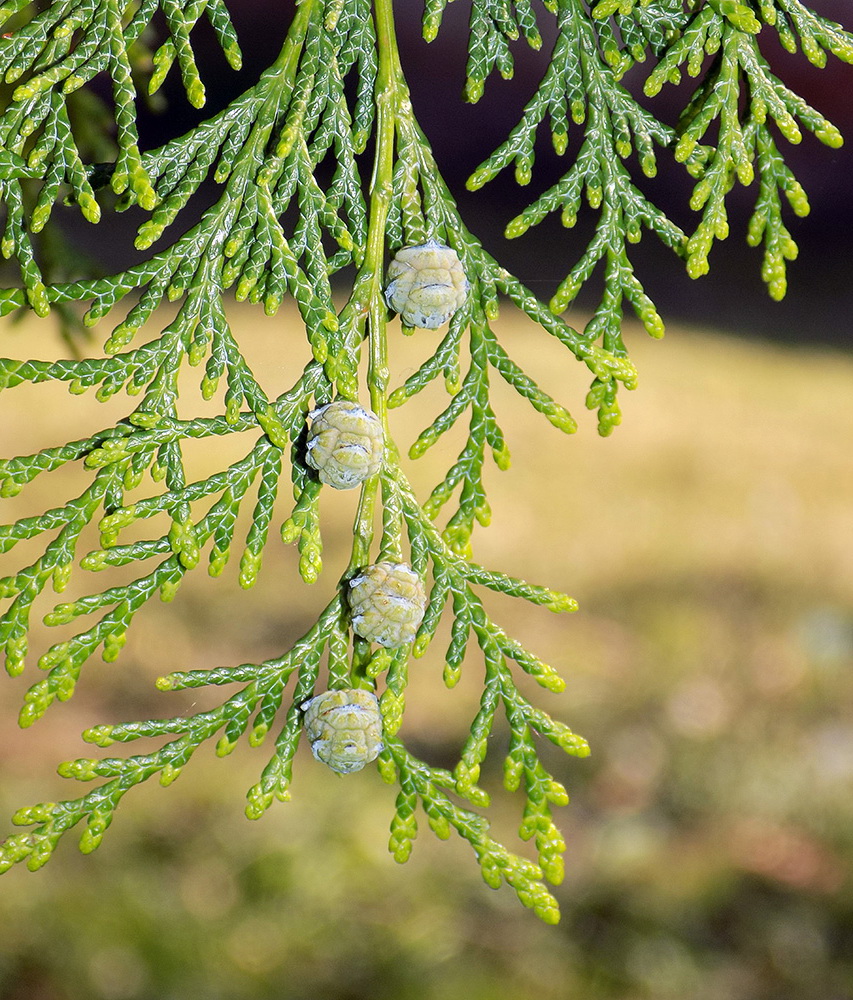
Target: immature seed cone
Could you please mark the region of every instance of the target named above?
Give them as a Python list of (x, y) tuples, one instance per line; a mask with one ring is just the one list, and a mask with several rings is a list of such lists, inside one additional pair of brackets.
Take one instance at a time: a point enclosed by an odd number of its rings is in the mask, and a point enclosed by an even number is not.
[(302, 704), (305, 730), (315, 758), (337, 772), (345, 774), (357, 771), (376, 758), (382, 749), (382, 720), (376, 696), (372, 692), (357, 689), (327, 691)]
[(385, 294), (388, 305), (400, 314), (404, 326), (436, 329), (448, 321), (466, 300), (469, 286), (461, 261), (454, 250), (431, 239), (423, 245), (399, 249), (389, 266)]
[(315, 410), (309, 415), (312, 421), (308, 436), (306, 460), (318, 473), (320, 481), (340, 490), (355, 488), (381, 469), (384, 452), (384, 437), (381, 421), (375, 413), (357, 403), (346, 400), (337, 400)]
[(351, 621), (354, 632), (366, 640), (390, 648), (396, 648), (412, 642), (423, 619), (427, 603), (424, 585), (416, 573), (405, 563), (380, 562), (367, 567), (350, 581), (349, 602), (352, 614)]

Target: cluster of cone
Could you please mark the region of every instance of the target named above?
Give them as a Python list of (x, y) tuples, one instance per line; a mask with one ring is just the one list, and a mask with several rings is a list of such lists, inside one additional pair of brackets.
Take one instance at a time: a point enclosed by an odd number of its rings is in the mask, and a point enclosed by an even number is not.
[[(339, 399), (318, 408), (310, 414), (306, 459), (322, 483), (341, 490), (353, 489), (381, 471), (385, 449), (382, 421), (372, 410), (354, 401)], [(349, 581), (348, 600), (353, 631), (367, 641), (392, 649), (412, 643), (423, 619), (427, 602), (424, 583), (408, 564), (384, 561), (367, 566)], [(467, 297), (468, 283), (456, 252), (432, 240), (421, 246), (400, 249), (389, 268), (386, 300), (391, 308), (400, 313), (404, 326), (436, 329), (451, 318)], [(382, 719), (377, 698), (371, 691), (360, 689), (329, 690), (303, 703), (305, 729), (315, 757), (340, 774), (357, 771), (376, 758), (382, 748)]]

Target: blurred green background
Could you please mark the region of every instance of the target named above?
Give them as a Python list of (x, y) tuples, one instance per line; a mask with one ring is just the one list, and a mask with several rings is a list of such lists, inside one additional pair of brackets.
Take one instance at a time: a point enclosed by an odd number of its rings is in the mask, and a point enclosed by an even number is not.
[[(411, 860), (400, 868), (385, 850), (394, 794), (372, 770), (338, 779), (300, 749), (291, 801), (254, 824), (243, 817), (244, 796), (270, 753), (242, 747), (224, 761), (204, 747), (176, 784), (131, 792), (98, 852), (83, 858), (72, 834), (41, 873), (16, 869), (0, 877), (0, 1000), (558, 1000), (853, 1000), (853, 363), (850, 347), (850, 151), (829, 151), (808, 139), (789, 153), (815, 209), (792, 229), (803, 250), (784, 305), (769, 303), (759, 279), (760, 256), (741, 244), (751, 200), (735, 197), (732, 240), (713, 252), (709, 278), (690, 283), (679, 263), (648, 238), (635, 251), (641, 278), (671, 327), (662, 345), (629, 328), (628, 339), (641, 373), (639, 390), (622, 398), (626, 421), (602, 441), (581, 405), (589, 374), (507, 308), (498, 330), (510, 352), (579, 417), (580, 432), (567, 440), (500, 387), (498, 409), (514, 459), (511, 471), (490, 477), (494, 524), (473, 539), (478, 561), (571, 593), (582, 609), (566, 619), (495, 598), (491, 608), (505, 627), (563, 672), (569, 686), (559, 698), (536, 690), (535, 699), (590, 740), (593, 754), (582, 762), (552, 754), (547, 761), (574, 799), (557, 817), (569, 844), (559, 927), (542, 926), (508, 891), (487, 889), (466, 843), (437, 841), (425, 826)], [(16, 729), (17, 708), (36, 671), (0, 681), (0, 837), (15, 807), (83, 792), (54, 774), (57, 761), (91, 753), (78, 734), (96, 723), (197, 710), (210, 695), (157, 694), (152, 683), (163, 672), (261, 660), (280, 653), (314, 620), (345, 564), (355, 496), (324, 496), (326, 573), (312, 590), (299, 582), (293, 552), (271, 541), (257, 588), (240, 592), (234, 564), (218, 582), (192, 573), (173, 604), (140, 612), (118, 664), (87, 664), (77, 695), (26, 732)], [(419, 39), (420, 4), (399, 4), (401, 44), (417, 112), (475, 233), (545, 299), (576, 258), (584, 238), (551, 221), (509, 245), (500, 235), (507, 220), (559, 175), (545, 136), (532, 187), (520, 191), (509, 175), (471, 196), (463, 180), (515, 123), (547, 52), (520, 62), (516, 82), (493, 80), (476, 109), (457, 101), (463, 84), (465, 3), (448, 7), (446, 29), (432, 47)], [(128, 410), (123, 396), (104, 404), (44, 384), (0, 394), (1, 454), (24, 454), (93, 432)], [(453, 693), (441, 686), (441, 641), (413, 669), (403, 738), (431, 764), (451, 765), (477, 708), (481, 663), (473, 656)], [(223, 69), (215, 45), (199, 61), (216, 111), (275, 57), (286, 0), (241, 0), (231, 5), (247, 56), (238, 78)], [(290, 345), (303, 339), (294, 314), (235, 310), (234, 326), (267, 392), (280, 393), (297, 372)], [(850, 69), (831, 61), (824, 72), (781, 54), (785, 79), (851, 135)], [(57, 212), (75, 248), (114, 268), (128, 261), (131, 213), (90, 228), (71, 209)], [(516, 850), (520, 803), (501, 790), (499, 770), (506, 734), (497, 731), (482, 782), (493, 794), (494, 831)], [(51, 324), (4, 322), (0, 355), (49, 358), (63, 353)], [(65, 469), (4, 503), (3, 521), (44, 509), (82, 484), (79, 473)], [(168, 114), (142, 116), (144, 146), (185, 131), (197, 121), (174, 80), (167, 86)], [(690, 231), (696, 220), (685, 208), (690, 179), (663, 163), (653, 195)], [(440, 387), (393, 415), (395, 438), (404, 451), (442, 401)], [(458, 453), (452, 436), (408, 468), (422, 498)], [(392, 343), (395, 386), (413, 370), (435, 339), (426, 332)], [(245, 445), (231, 440), (194, 456), (201, 472)], [(822, 0), (822, 13), (847, 17), (843, 0)], [(80, 594), (110, 582), (80, 574)], [(186, 412), (201, 412), (193, 374)], [(36, 656), (55, 637), (43, 628), (33, 644)], [(764, 344), (723, 336), (719, 330), (766, 337)], [(672, 123), (680, 96), (673, 90), (663, 111)], [(587, 318), (580, 308), (567, 319), (580, 329)]]
[[(534, 697), (592, 742), (590, 759), (547, 758), (574, 798), (557, 818), (569, 842), (560, 926), (542, 926), (508, 891), (487, 889), (466, 843), (437, 841), (425, 826), (407, 865), (397, 866), (385, 851), (394, 792), (371, 770), (338, 779), (300, 749), (291, 803), (276, 806), (257, 824), (243, 818), (244, 797), (270, 753), (243, 747), (223, 761), (205, 747), (171, 788), (145, 787), (129, 794), (100, 850), (84, 858), (71, 835), (43, 871), (10, 870), (0, 881), (0, 996), (5, 1000), (119, 1000), (505, 998), (620, 1000), (852, 1000), (853, 981), (853, 361), (844, 353), (749, 343), (705, 331), (671, 328), (662, 344), (627, 330), (641, 374), (639, 391), (624, 397), (625, 422), (602, 441), (581, 404), (587, 373), (507, 308), (498, 328), (511, 354), (574, 410), (582, 429), (568, 440), (496, 386), (514, 468), (491, 476), (493, 526), (474, 537), (479, 561), (572, 593), (582, 610), (559, 618), (503, 598), (492, 605), (498, 620), (564, 673), (567, 692)], [(173, 604), (141, 612), (118, 664), (87, 665), (77, 695), (24, 733), (14, 725), (20, 699), (35, 673), (3, 681), (0, 703), (0, 831), (17, 806), (83, 791), (54, 775), (57, 761), (89, 753), (78, 734), (95, 723), (179, 712), (205, 703), (206, 693), (157, 694), (152, 681), (166, 671), (258, 660), (282, 651), (323, 606), (344, 564), (355, 496), (325, 497), (326, 571), (312, 590), (299, 583), (293, 552), (271, 541), (257, 589), (241, 593), (234, 564), (218, 582), (192, 573)], [(414, 668), (403, 735), (415, 751), (437, 765), (453, 761), (477, 706), (481, 663), (470, 657), (461, 686), (448, 693), (441, 683), (441, 641)], [(128, 404), (118, 397), (104, 405), (44, 384), (0, 396), (2, 453), (24, 453), (104, 426)], [(237, 309), (233, 322), (268, 393), (282, 391), (299, 363), (287, 357), (298, 320), (285, 310), (274, 321)], [(501, 790), (499, 768), (506, 734), (496, 733), (483, 784), (494, 793), (494, 830), (516, 849), (520, 804)], [(3, 355), (49, 357), (60, 352), (50, 323), (8, 327)], [(42, 508), (78, 474), (55, 473), (7, 503), (4, 520)], [(397, 442), (404, 450), (441, 399), (441, 388), (392, 415)], [(427, 332), (392, 342), (393, 384), (398, 385), (434, 342)], [(451, 439), (408, 468), (422, 497), (457, 452)], [(194, 458), (201, 472), (215, 456), (201, 447)], [(35, 652), (51, 638), (43, 628)]]

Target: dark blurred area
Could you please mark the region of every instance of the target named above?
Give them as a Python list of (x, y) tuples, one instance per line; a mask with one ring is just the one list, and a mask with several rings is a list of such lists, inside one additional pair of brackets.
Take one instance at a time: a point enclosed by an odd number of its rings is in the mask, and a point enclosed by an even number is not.
[[(762, 49), (777, 76), (833, 122), (849, 140), (839, 151), (823, 146), (807, 132), (798, 147), (780, 138), (780, 149), (807, 192), (813, 210), (804, 220), (787, 213), (786, 222), (800, 248), (799, 259), (788, 266), (788, 296), (779, 304), (770, 299), (760, 278), (762, 251), (745, 245), (746, 226), (756, 198), (757, 181), (746, 189), (737, 184), (730, 197), (731, 236), (712, 250), (709, 275), (690, 280), (682, 263), (650, 233), (631, 251), (639, 276), (667, 323), (685, 323), (783, 342), (850, 344), (853, 337), (853, 178), (853, 69), (830, 56), (823, 71), (781, 49), (769, 28), (762, 33)], [(538, 53), (517, 42), (515, 79), (506, 82), (494, 73), (479, 104), (466, 104), (462, 99), (469, 4), (459, 2), (448, 5), (437, 41), (427, 45), (420, 35), (421, 2), (397, 3), (401, 54), (416, 113), (470, 228), (496, 257), (546, 300), (584, 249), (596, 216), (588, 207), (574, 230), (565, 230), (554, 215), (516, 241), (503, 238), (504, 225), (559, 178), (578, 146), (581, 130), (571, 129), (567, 157), (558, 159), (543, 128), (533, 180), (527, 188), (517, 186), (510, 168), (479, 192), (469, 194), (463, 184), (475, 167), (501, 142), (518, 119), (545, 67), (553, 34), (553, 17), (540, 17), (545, 43)], [(269, 28), (292, 3), (243, 0), (230, 6), (244, 53), (244, 68), (236, 74), (226, 64), (209, 30), (198, 27), (200, 68), (207, 87), (208, 105), (201, 113), (188, 106), (174, 71), (164, 87), (166, 111), (142, 116), (143, 148), (183, 133), (203, 117), (222, 108), (276, 58), (283, 32)], [(699, 216), (687, 207), (693, 181), (680, 165), (661, 154), (656, 179), (640, 178), (640, 187), (689, 234)], [(72, 222), (77, 242), (99, 259), (108, 251), (111, 264), (134, 260), (124, 216), (95, 228)], [(674, 125), (693, 79), (677, 88), (667, 86), (653, 102), (641, 96), (641, 101), (667, 122)], [(846, 0), (816, 0), (818, 13), (842, 23), (850, 20)], [(581, 312), (595, 307), (600, 288), (595, 275), (576, 301)], [(625, 82), (639, 96), (648, 68), (639, 64)]]

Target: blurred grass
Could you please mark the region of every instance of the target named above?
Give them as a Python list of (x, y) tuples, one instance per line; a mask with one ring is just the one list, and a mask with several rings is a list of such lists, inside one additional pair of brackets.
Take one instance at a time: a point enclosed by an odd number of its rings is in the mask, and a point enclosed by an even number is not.
[[(242, 817), (243, 797), (268, 755), (243, 748), (223, 762), (204, 749), (175, 786), (131, 792), (99, 852), (84, 859), (70, 839), (42, 873), (14, 870), (3, 876), (0, 903), (0, 996), (5, 1000), (297, 998), (405, 1000), (409, 998), (641, 1000), (851, 1000), (853, 996), (853, 438), (853, 361), (842, 353), (773, 348), (694, 331), (672, 330), (661, 345), (628, 331), (641, 375), (639, 392), (624, 396), (625, 422), (609, 440), (596, 437), (593, 416), (575, 406), (582, 430), (568, 440), (495, 385), (514, 468), (491, 476), (493, 526), (474, 538), (479, 561), (572, 593), (582, 604), (577, 616), (559, 618), (497, 598), (491, 608), (505, 625), (566, 675), (567, 693), (535, 697), (593, 742), (590, 760), (550, 759), (575, 798), (558, 819), (570, 842), (559, 929), (543, 927), (507, 893), (487, 890), (465, 845), (423, 835), (406, 867), (397, 867), (384, 849), (394, 794), (372, 771), (338, 779), (300, 751), (292, 801), (253, 825)], [(4, 681), (0, 715), (0, 810), (79, 792), (53, 774), (57, 761), (84, 753), (78, 733), (95, 722), (181, 712), (191, 695), (158, 696), (151, 684), (163, 672), (255, 660), (278, 653), (310, 623), (345, 565), (354, 496), (325, 496), (327, 572), (312, 590), (299, 583), (293, 553), (271, 542), (258, 587), (246, 595), (236, 586), (237, 551), (222, 581), (190, 576), (173, 604), (144, 610), (117, 665), (89, 664), (76, 697), (24, 733), (14, 727), (19, 700), (34, 674)], [(35, 386), (0, 395), (2, 453), (20, 454), (91, 432), (127, 411), (127, 399), (69, 398), (61, 387)], [(450, 762), (476, 709), (480, 664), (472, 657), (459, 689), (441, 688), (441, 642), (413, 670), (404, 737), (431, 762)], [(502, 334), (511, 354), (570, 406), (582, 398), (587, 374), (529, 327), (504, 322)], [(296, 372), (286, 355), (293, 315), (267, 320), (239, 310), (233, 319), (267, 391), (280, 392)], [(48, 326), (26, 323), (10, 329), (2, 354), (49, 358), (58, 349)], [(3, 520), (49, 506), (76, 475), (57, 473), (7, 503)], [(495, 827), (513, 839), (519, 804), (499, 790), (502, 732), (483, 782), (495, 793)], [(441, 400), (440, 386), (391, 418), (403, 451)], [(451, 438), (410, 468), (422, 497), (457, 453)], [(394, 342), (395, 386), (415, 367), (434, 339), (426, 333)], [(200, 472), (224, 449), (218, 443), (193, 455)], [(56, 638), (43, 629), (35, 653)]]

